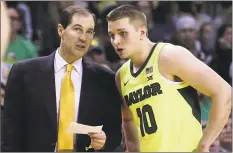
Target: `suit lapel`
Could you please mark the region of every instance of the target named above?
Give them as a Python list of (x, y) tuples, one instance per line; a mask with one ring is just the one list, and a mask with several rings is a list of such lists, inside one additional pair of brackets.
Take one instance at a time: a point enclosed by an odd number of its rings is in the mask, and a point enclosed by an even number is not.
[[(41, 70), (42, 70), (40, 75), (42, 76), (42, 86), (47, 86), (43, 88), (45, 93), (46, 97), (44, 97), (45, 101), (45, 105), (50, 118), (51, 118), (54, 127), (57, 131), (58, 126), (57, 121), (57, 115), (56, 96), (55, 83), (54, 64), (55, 52), (50, 55), (46, 57), (46, 58), (41, 64)], [(81, 88), (80, 99), (79, 110), (77, 122), (82, 124), (85, 120), (85, 119), (88, 114), (88, 110), (89, 100), (88, 96), (90, 96), (88, 93), (88, 89), (89, 91), (92, 83), (93, 77), (93, 75), (92, 64), (83, 58), (83, 72)]]
[(84, 59), (83, 60), (83, 72), (81, 88), (80, 99), (78, 118), (78, 123), (83, 123), (85, 119), (88, 114), (88, 112), (89, 100), (88, 96), (90, 96), (88, 91), (92, 89), (90, 89), (92, 83), (93, 77), (92, 79), (93, 74), (92, 67), (90, 63)]
[(54, 64), (55, 52), (45, 58), (45, 61), (42, 62), (41, 70), (42, 69), (41, 73), (42, 79), (41, 83), (44, 87), (42, 92), (44, 92), (46, 96), (46, 97), (43, 98), (46, 100), (44, 100), (48, 114), (52, 121), (52, 123), (55, 129), (57, 130), (57, 113), (56, 100), (55, 79), (54, 68)]

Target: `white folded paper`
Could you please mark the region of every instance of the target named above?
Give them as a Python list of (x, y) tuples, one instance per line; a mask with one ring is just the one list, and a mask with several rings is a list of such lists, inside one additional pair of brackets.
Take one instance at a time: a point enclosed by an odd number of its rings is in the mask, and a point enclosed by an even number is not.
[(99, 126), (92, 126), (81, 124), (74, 122), (72, 122), (69, 127), (68, 130), (69, 133), (80, 134), (96, 133), (100, 133), (102, 129), (103, 125)]

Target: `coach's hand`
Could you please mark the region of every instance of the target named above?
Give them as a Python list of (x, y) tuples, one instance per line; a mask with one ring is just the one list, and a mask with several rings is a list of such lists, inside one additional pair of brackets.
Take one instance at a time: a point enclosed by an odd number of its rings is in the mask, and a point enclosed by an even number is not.
[(101, 133), (88, 133), (89, 137), (90, 135), (91, 140), (91, 144), (92, 148), (96, 150), (100, 150), (103, 149), (104, 146), (106, 141), (106, 135), (104, 131), (99, 132)]

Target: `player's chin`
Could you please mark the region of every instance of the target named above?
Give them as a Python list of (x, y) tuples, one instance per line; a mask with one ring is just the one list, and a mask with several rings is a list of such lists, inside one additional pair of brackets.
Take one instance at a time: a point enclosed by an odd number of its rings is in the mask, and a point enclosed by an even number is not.
[(122, 59), (128, 59), (128, 56), (124, 54), (118, 54), (118, 56)]

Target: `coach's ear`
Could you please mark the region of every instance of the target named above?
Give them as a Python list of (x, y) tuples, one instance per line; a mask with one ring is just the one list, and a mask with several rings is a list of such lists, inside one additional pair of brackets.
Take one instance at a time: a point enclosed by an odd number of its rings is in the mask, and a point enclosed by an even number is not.
[(141, 34), (140, 39), (142, 40), (147, 37), (148, 33), (147, 35), (147, 28), (144, 26), (143, 26), (139, 29), (141, 30)]
[(57, 28), (58, 30), (58, 34), (61, 38), (62, 40), (63, 38), (64, 29), (63, 26), (60, 24), (58, 24)]

